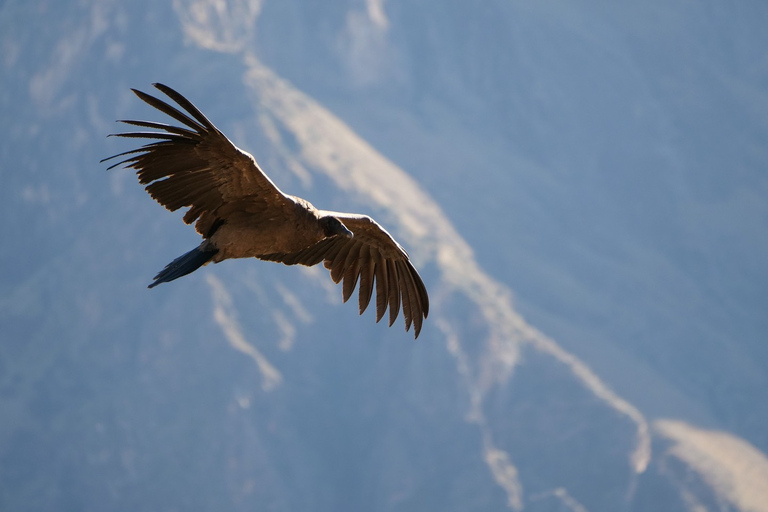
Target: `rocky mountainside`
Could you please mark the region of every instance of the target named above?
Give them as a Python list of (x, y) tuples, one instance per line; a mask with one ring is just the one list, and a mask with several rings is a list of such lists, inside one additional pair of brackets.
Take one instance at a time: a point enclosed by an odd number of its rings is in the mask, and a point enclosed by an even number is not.
[[(713, 1), (698, 8), (658, 1), (630, 7), (587, 2), (332, 1), (46, 2), (0, 2), (1, 211), (5, 222), (0, 288), (0, 509), (5, 510), (628, 510), (768, 510), (764, 481), (768, 480), (766, 307), (768, 104), (765, 58), (767, 9), (757, 2), (726, 10)], [(119, 130), (115, 118), (162, 119), (129, 92), (159, 80), (189, 96), (236, 144), (252, 153), (280, 187), (323, 208), (372, 214), (406, 246), (429, 288), (433, 308), (417, 343), (403, 331), (402, 318), (390, 329), (345, 303), (323, 268), (293, 268), (257, 261), (230, 261), (149, 291), (145, 286), (161, 267), (199, 242), (193, 230), (149, 199), (130, 171), (105, 171), (100, 159), (130, 147), (104, 135)]]

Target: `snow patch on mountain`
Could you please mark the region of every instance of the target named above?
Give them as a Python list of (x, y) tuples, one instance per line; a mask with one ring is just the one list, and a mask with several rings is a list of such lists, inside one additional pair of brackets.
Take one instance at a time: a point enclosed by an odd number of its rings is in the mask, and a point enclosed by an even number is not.
[[(683, 462), (687, 468), (701, 476), (706, 483), (738, 510), (758, 512), (768, 511), (768, 458), (749, 443), (727, 432), (702, 429), (678, 420), (662, 419), (654, 422), (653, 427), (655, 432), (673, 443), (661, 456), (662, 459), (675, 458)], [(690, 484), (691, 479), (678, 476), (679, 485), (684, 489)], [(689, 489), (686, 494), (693, 498), (696, 494), (693, 489)], [(671, 473), (675, 470), (671, 467), (667, 470)]]

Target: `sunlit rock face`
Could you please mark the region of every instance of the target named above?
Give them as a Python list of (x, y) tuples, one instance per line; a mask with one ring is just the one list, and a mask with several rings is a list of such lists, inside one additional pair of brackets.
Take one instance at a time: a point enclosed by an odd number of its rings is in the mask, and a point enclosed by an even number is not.
[[(0, 248), (0, 510), (589, 510), (766, 510), (768, 476), (766, 306), (766, 98), (766, 9), (757, 5), (726, 10), (715, 2), (696, 10), (661, 2), (598, 8), (585, 2), (328, 1), (22, 2), (0, 1), (0, 170), (4, 241)], [(116, 130), (115, 118), (162, 120), (129, 92), (158, 80), (189, 96), (239, 147), (251, 152), (279, 187), (327, 209), (371, 214), (402, 242), (425, 279), (433, 306), (417, 343), (404, 331), (402, 317), (390, 328), (346, 303), (324, 268), (296, 268), (251, 260), (212, 265), (153, 291), (145, 288), (162, 265), (200, 242), (195, 232), (150, 199), (129, 170), (104, 171), (98, 160), (129, 147), (104, 136)]]

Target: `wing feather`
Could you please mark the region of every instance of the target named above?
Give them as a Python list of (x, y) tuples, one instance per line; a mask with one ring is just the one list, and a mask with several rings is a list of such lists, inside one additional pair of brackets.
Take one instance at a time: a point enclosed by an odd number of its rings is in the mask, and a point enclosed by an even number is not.
[(363, 245), (359, 243), (352, 243), (350, 251), (348, 252), (343, 265), (343, 283), (342, 287), (343, 293), (343, 301), (346, 302), (351, 297), (359, 278), (360, 274), (361, 260), (360, 255)]
[(214, 130), (218, 131), (215, 127), (199, 109), (189, 101), (189, 100), (173, 89), (161, 83), (155, 83), (152, 85), (161, 91), (172, 99), (200, 122), (204, 126), (210, 130)]
[(405, 282), (411, 307), (412, 315), (412, 320), (416, 336), (420, 333), (423, 316), (416, 313), (424, 310), (413, 275), (407, 261), (401, 261), (397, 263), (401, 268), (401, 273)]
[(429, 311), (429, 300), (427, 291), (422, 279), (418, 272), (409, 260), (405, 263), (407, 263), (410, 273), (413, 278), (417, 292), (418, 293), (420, 306), (423, 312), (423, 318), (427, 318)]
[(184, 143), (194, 143), (195, 141), (181, 135), (173, 133), (151, 132), (129, 132), (125, 133), (120, 133), (111, 135), (116, 137), (129, 138), (156, 139)]
[(161, 130), (171, 133), (184, 136), (188, 138), (198, 140), (200, 139), (200, 135), (196, 132), (164, 123), (146, 121), (128, 120), (119, 120), (118, 122), (130, 125)]
[(397, 269), (393, 260), (386, 260), (387, 268), (389, 297), (388, 295), (389, 309), (389, 326), (393, 325), (398, 315), (400, 307), (400, 299), (401, 293)]
[(342, 245), (340, 249), (333, 259), (325, 259), (325, 265), (330, 271), (332, 280), (338, 284), (343, 277), (344, 271), (345, 270), (344, 265), (346, 261), (346, 256), (355, 244), (351, 241), (346, 244)]
[(386, 311), (388, 303), (388, 283), (387, 266), (385, 260), (382, 259), (381, 254), (377, 251), (372, 250), (376, 264), (375, 268), (376, 278), (376, 322), (378, 323), (383, 317)]
[(309, 248), (284, 263), (291, 264), (300, 264), (308, 266), (313, 266), (321, 262), (326, 256), (334, 257), (340, 248), (340, 239), (336, 238), (327, 238)]
[(360, 260), (360, 274), (359, 299), (358, 303), (359, 307), (359, 313), (362, 314), (367, 308), (371, 300), (374, 288), (374, 280), (376, 263), (371, 250), (370, 246), (364, 246), (361, 251)]
[(401, 292), (401, 299), (406, 332), (410, 329), (414, 315), (414, 308), (416, 305), (412, 303), (413, 295), (411, 288), (410, 290), (409, 281), (409, 277), (406, 272), (404, 272), (400, 261), (394, 263), (398, 270), (398, 281)]
[[(131, 89), (137, 96), (145, 102), (169, 116), (186, 125), (198, 133), (202, 133), (213, 127), (213, 125), (208, 126), (200, 125), (188, 116), (169, 104), (155, 97), (136, 89)], [(157, 89), (157, 84), (153, 84)]]

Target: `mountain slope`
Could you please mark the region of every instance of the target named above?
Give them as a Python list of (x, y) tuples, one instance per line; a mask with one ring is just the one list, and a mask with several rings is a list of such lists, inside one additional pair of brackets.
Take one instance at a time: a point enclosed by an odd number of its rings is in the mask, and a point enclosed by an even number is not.
[[(9, 221), (0, 257), (7, 272), (0, 279), (0, 401), (0, 508), (36, 510), (252, 509), (291, 510), (640, 510), (713, 508), (753, 509), (763, 496), (751, 477), (766, 472), (761, 447), (723, 431), (730, 417), (722, 411), (671, 377), (644, 351), (629, 337), (637, 318), (655, 310), (642, 300), (622, 302), (612, 328), (623, 335), (606, 339), (604, 309), (616, 298), (584, 262), (593, 257), (605, 275), (625, 284), (627, 247), (662, 270), (639, 279), (681, 281), (676, 262), (661, 258), (621, 216), (598, 223), (620, 247), (597, 246), (573, 213), (582, 203), (568, 192), (578, 169), (590, 177), (590, 148), (575, 151), (573, 168), (560, 166), (585, 139), (558, 139), (550, 123), (582, 121), (579, 104), (561, 118), (555, 106), (575, 100), (561, 92), (551, 65), (529, 62), (529, 70), (540, 70), (546, 110), (525, 109), (529, 82), (499, 99), (499, 90), (521, 78), (514, 74), (499, 83), (488, 76), (511, 69), (503, 54), (478, 60), (489, 44), (518, 49), (521, 60), (537, 45), (536, 27), (551, 26), (595, 43), (615, 42), (616, 32), (595, 30), (593, 18), (554, 2), (527, 9), (515, 4), (488, 3), (488, 11), (457, 4), (435, 12), (429, 4), (327, 2), (322, 9), (298, 2), (83, 3), (77, 6), (8, 0), (0, 8), (3, 62), (0, 110), (15, 123), (2, 128), (2, 213)], [(435, 306), (416, 345), (403, 333), (401, 320), (390, 329), (340, 301), (340, 291), (321, 268), (298, 269), (251, 260), (209, 266), (177, 282), (147, 292), (148, 278), (174, 257), (197, 244), (194, 232), (150, 200), (127, 170), (105, 173), (97, 161), (119, 149), (115, 139), (105, 140), (116, 119), (156, 116), (127, 90), (154, 81), (169, 83), (189, 97), (240, 146), (252, 152), (281, 188), (327, 208), (370, 213), (401, 239), (424, 276)], [(508, 100), (533, 132), (525, 135), (503, 115)], [(752, 375), (727, 377), (725, 389), (765, 376), (758, 357)], [(743, 324), (759, 333), (751, 303), (746, 305)], [(521, 308), (546, 326), (547, 337), (522, 318)], [(467, 44), (451, 38), (454, 29), (470, 31)], [(546, 139), (562, 141), (552, 155), (542, 143)], [(742, 206), (750, 213), (765, 207), (759, 200)], [(699, 360), (709, 371), (715, 348)], [(535, 286), (562, 297), (548, 302)], [(584, 183), (609, 192), (597, 177)], [(586, 218), (597, 223), (603, 213), (599, 208)], [(661, 305), (680, 312), (675, 301)], [(734, 353), (752, 350), (743, 342)]]

